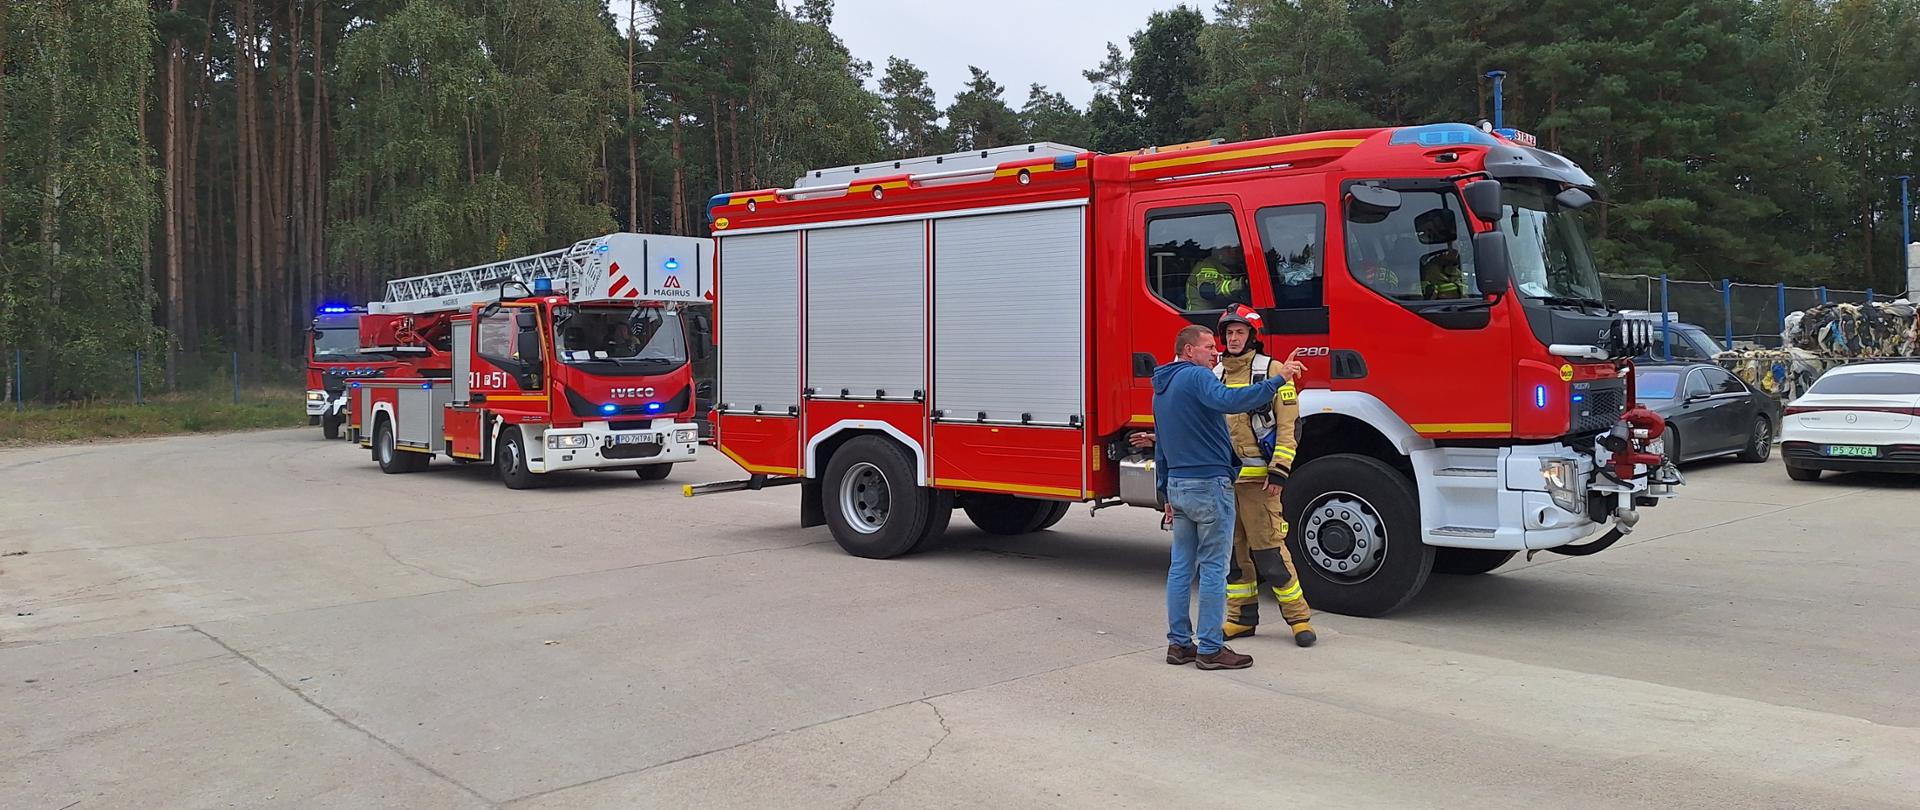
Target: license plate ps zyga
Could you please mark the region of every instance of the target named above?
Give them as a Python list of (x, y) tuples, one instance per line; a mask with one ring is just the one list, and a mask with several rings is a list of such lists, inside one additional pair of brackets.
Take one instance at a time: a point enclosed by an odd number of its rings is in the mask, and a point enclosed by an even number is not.
[(1837, 445), (1828, 445), (1826, 449), (1826, 456), (1834, 457), (1876, 458), (1879, 454), (1879, 448), (1875, 446)]

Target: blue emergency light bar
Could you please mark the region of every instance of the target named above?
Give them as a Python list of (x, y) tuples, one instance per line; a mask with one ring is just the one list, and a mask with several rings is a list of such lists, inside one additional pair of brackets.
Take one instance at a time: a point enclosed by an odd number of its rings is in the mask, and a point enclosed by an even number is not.
[(553, 290), (552, 279), (549, 277), (537, 277), (533, 279), (532, 290), (535, 295), (546, 295), (551, 294)]
[(350, 307), (338, 305), (325, 305), (318, 309), (319, 314), (343, 314), (351, 311)]

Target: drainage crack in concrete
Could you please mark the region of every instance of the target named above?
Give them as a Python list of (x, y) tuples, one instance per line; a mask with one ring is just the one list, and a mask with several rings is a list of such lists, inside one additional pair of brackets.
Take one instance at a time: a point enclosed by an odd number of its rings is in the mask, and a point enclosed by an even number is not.
[(942, 730), (940, 737), (934, 741), (920, 759), (909, 765), (878, 790), (861, 797), (851, 805), (850, 810), (857, 810), (870, 800), (883, 794), (902, 781), (912, 772), (929, 761), (937, 748), (951, 736), (952, 730), (939, 708), (928, 700), (924, 699), (916, 702), (925, 705), (932, 710)]
[(434, 578), (455, 582), (463, 583), (472, 588), (480, 588), (486, 586), (468, 579), (461, 577), (439, 573), (424, 566), (400, 559), (391, 549), (387, 540), (373, 538), (370, 532), (363, 530), (359, 534), (376, 543), (387, 558), (396, 564)]
[(387, 749), (408, 763), (459, 789), (488, 807), (496, 808), (501, 805), (451, 776), (420, 760), (402, 748), (364, 727), (344, 717), (313, 699), (286, 680), (251, 657), (228, 644), (220, 638), (196, 625), (190, 624), (184, 626), (203, 636), (265, 676), (303, 702), (319, 711), (332, 720), (362, 735)]

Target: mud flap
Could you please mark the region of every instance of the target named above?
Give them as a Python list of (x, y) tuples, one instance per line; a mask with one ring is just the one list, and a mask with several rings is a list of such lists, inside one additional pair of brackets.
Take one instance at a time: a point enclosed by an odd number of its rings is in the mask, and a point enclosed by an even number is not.
[(826, 525), (825, 509), (822, 503), (822, 484), (819, 479), (809, 478), (801, 482), (801, 528), (809, 528)]

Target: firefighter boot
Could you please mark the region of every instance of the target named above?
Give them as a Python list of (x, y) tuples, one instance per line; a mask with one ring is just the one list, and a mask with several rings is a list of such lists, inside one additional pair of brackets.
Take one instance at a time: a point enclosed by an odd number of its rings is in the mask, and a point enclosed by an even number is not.
[(1296, 645), (1304, 648), (1312, 646), (1317, 642), (1317, 635), (1310, 623), (1311, 610), (1305, 599), (1299, 580), (1295, 574), (1286, 546), (1282, 544), (1275, 548), (1252, 551), (1257, 565), (1264, 564), (1261, 570), (1278, 573), (1263, 577), (1280, 603), (1283, 616), (1293, 634)]

